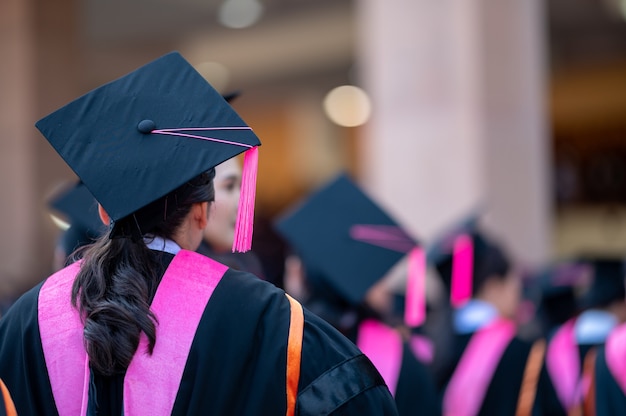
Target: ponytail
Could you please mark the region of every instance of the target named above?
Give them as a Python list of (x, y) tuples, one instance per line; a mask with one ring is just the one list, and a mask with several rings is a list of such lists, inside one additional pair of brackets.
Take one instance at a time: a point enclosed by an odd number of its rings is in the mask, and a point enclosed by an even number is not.
[[(72, 304), (77, 308), (84, 323), (84, 341), (91, 368), (98, 373), (107, 376), (125, 372), (138, 347), (141, 332), (148, 338), (148, 353), (152, 354), (156, 341), (157, 318), (149, 308), (161, 276), (160, 263), (142, 239), (116, 235), (116, 228), (112, 226), (109, 232), (79, 254), (84, 257), (72, 290)], [(167, 216), (162, 213), (151, 223), (150, 230), (142, 230), (148, 235), (171, 239), (189, 212), (194, 203), (214, 201), (213, 173), (212, 169), (168, 194), (177, 202), (175, 209), (167, 208)], [(151, 221), (155, 215), (153, 206), (147, 211), (138, 210), (134, 215)]]

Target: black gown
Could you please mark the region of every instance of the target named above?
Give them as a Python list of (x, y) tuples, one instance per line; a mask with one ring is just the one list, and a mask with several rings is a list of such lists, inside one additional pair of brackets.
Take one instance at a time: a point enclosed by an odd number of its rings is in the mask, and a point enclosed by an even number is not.
[[(535, 414), (549, 416), (567, 416), (568, 412), (563, 406), (557, 394), (552, 377), (548, 371), (544, 360), (544, 364), (541, 371), (541, 378), (538, 386), (535, 404)], [(599, 345), (591, 344), (583, 344), (578, 345), (579, 367), (581, 371), (584, 367), (584, 362), (587, 355), (593, 349), (600, 347)]]
[(606, 361), (604, 348), (599, 347), (596, 358), (595, 367), (595, 404), (597, 416), (603, 416), (626, 415), (626, 396), (624, 392), (620, 387), (608, 368)]
[[(503, 415), (516, 415), (519, 394), (521, 389), (524, 372), (532, 344), (515, 337), (511, 341), (503, 353), (490, 381), (478, 414), (480, 416)], [(454, 334), (450, 358), (436, 374), (436, 382), (442, 398), (446, 388), (473, 334)]]
[[(290, 312), (289, 303), (282, 290), (249, 274), (229, 269), (218, 284), (203, 313), (192, 344), (172, 411), (172, 415), (280, 415), (286, 413), (286, 349)], [(295, 415), (397, 415), (395, 403), (382, 379), (369, 360), (349, 341), (328, 324), (305, 309), (300, 376)], [(0, 322), (0, 375), (13, 395), (13, 399), (19, 415), (57, 415), (40, 339), (37, 308), (40, 283), (20, 298)], [(121, 414), (123, 395), (123, 376), (103, 377), (92, 371), (89, 393), (89, 415)], [(167, 265), (174, 256), (165, 254)]]
[(436, 416), (441, 414), (441, 404), (437, 394), (434, 381), (433, 376), (426, 364), (421, 362), (413, 353), (410, 346), (405, 341), (403, 348), (402, 362), (395, 394), (395, 399), (399, 415), (404, 416), (414, 415), (418, 414), (424, 416)]

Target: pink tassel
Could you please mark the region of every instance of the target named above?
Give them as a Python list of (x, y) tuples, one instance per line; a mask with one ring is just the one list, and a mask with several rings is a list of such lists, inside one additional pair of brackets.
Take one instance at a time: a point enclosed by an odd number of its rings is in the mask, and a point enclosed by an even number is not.
[(408, 259), (408, 275), (405, 302), (405, 323), (410, 327), (418, 327), (425, 321), (426, 313), (425, 288), (425, 274), (426, 264), (424, 251), (419, 247), (415, 247), (409, 252)]
[(454, 243), (452, 267), (451, 286), (451, 305), (457, 308), (467, 301), (472, 297), (473, 263), (473, 241), (469, 235), (464, 234), (456, 238)]
[(238, 209), (238, 214), (235, 229), (232, 252), (245, 252), (251, 250), (252, 241), (256, 187), (256, 183), (258, 166), (258, 147), (253, 147), (245, 152), (242, 173), (241, 191)]

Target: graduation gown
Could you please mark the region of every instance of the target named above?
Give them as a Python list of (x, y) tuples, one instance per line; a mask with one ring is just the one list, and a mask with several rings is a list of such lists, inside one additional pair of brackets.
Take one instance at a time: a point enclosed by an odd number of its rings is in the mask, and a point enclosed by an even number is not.
[(595, 369), (595, 393), (596, 415), (600, 416), (626, 415), (626, 395), (619, 386), (608, 368), (605, 358), (605, 351), (600, 349), (597, 355)]
[[(290, 304), (283, 291), (247, 273), (228, 269), (217, 285), (201, 316), (185, 365), (172, 410), (172, 415), (280, 415), (286, 413), (286, 353), (290, 314)], [(371, 363), (355, 346), (328, 324), (305, 309), (300, 372), (295, 415), (396, 415), (397, 410), (387, 387)], [(41, 283), (21, 297), (0, 322), (0, 375), (12, 393), (19, 415), (58, 415), (43, 352), (38, 317), (38, 300)], [(90, 371), (89, 414), (121, 414), (123, 398), (123, 375), (104, 377)], [(173, 256), (165, 254), (161, 256), (168, 265)], [(76, 400), (80, 401), (82, 392), (77, 392)]]
[[(495, 369), (477, 414), (481, 416), (500, 415), (504, 416), (516, 414), (519, 395), (521, 389), (524, 372), (532, 344), (518, 338), (514, 337), (506, 347)], [(442, 396), (474, 333), (467, 334), (455, 334), (453, 338), (452, 350), (448, 362), (442, 368), (436, 377), (438, 387)]]
[(394, 396), (398, 410), (399, 416), (406, 416), (418, 414), (425, 416), (435, 416), (441, 414), (441, 404), (435, 388), (434, 380), (430, 370), (425, 363), (421, 362), (415, 355), (406, 341), (403, 345), (402, 361), (396, 389)]
[(411, 334), (409, 340), (397, 330), (371, 318), (362, 322), (358, 327), (356, 341), (357, 345), (368, 357), (377, 368), (385, 380), (395, 399), (399, 415), (406, 416), (418, 414), (426, 416), (435, 416), (441, 414), (441, 406), (437, 395), (433, 378), (427, 363), (432, 357), (432, 346), (426, 337), (416, 334)]
[[(579, 411), (588, 399), (590, 381), (592, 377), (594, 357), (598, 350), (602, 349), (606, 337), (611, 329), (612, 319), (610, 315), (606, 313), (599, 314), (595, 311), (587, 311), (578, 317), (571, 319), (560, 326), (550, 339), (543, 370), (544, 381), (537, 395), (537, 406), (541, 414), (553, 416), (566, 415), (572, 411)], [(607, 323), (607, 317), (611, 318)]]
[[(598, 348), (595, 364), (594, 382), (595, 406), (597, 416), (605, 416), (622, 415), (626, 414), (626, 386), (623, 365), (624, 361), (622, 357), (626, 356), (623, 342), (626, 337), (626, 326), (622, 325), (615, 330), (609, 337), (606, 344)], [(608, 362), (607, 356), (609, 348), (617, 348), (613, 351), (614, 357), (614, 361), (612, 365)], [(616, 379), (616, 375), (621, 375), (622, 380), (621, 385)], [(621, 337), (615, 345), (611, 343), (616, 340), (612, 337)]]

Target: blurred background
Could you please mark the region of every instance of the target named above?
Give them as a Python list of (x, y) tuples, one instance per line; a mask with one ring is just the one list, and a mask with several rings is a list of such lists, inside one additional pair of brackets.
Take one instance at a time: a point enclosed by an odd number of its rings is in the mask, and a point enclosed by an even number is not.
[(425, 243), (465, 216), (477, 211), (523, 264), (534, 266), (582, 252), (626, 254), (626, 0), (529, 0), (510, 2), (491, 0), (106, 0), (1, 0), (0, 5), (0, 275), (0, 298), (9, 299), (43, 279), (51, 270), (53, 248), (60, 231), (51, 219), (46, 202), (62, 183), (76, 178), (33, 126), (36, 121), (76, 97), (172, 50), (178, 50), (221, 92), (241, 91), (233, 105), (261, 139), (254, 250), (262, 257), (269, 279), (280, 282), (284, 246), (271, 230), (273, 218), (340, 171), (348, 171), (374, 197)]

